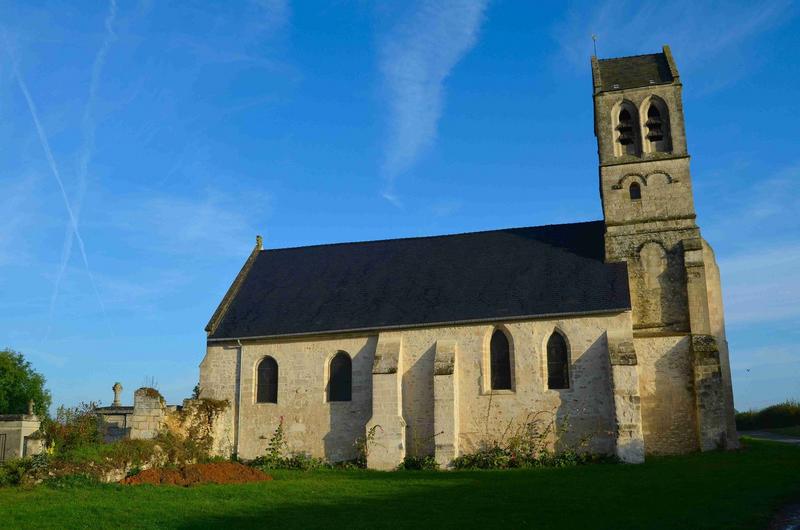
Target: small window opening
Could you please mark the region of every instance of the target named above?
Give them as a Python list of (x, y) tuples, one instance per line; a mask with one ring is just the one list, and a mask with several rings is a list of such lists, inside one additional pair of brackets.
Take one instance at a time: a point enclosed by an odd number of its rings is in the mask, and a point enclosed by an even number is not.
[(547, 344), (548, 389), (564, 389), (569, 388), (569, 371), (567, 347), (565, 339), (561, 334), (555, 331), (551, 336)]
[(630, 185), (629, 191), (631, 200), (640, 200), (641, 198), (641, 188), (639, 184), (635, 182)]

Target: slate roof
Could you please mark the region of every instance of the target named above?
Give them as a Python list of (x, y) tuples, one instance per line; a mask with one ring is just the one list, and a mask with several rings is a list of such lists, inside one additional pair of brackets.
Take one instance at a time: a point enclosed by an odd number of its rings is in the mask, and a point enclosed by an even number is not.
[(653, 84), (663, 84), (672, 82), (673, 78), (666, 55), (662, 53), (651, 54), (607, 59), (602, 59), (598, 61), (600, 72), (601, 90), (607, 91), (649, 86)]
[(604, 224), (593, 222), (498, 230), (452, 235), (324, 245), (258, 251), (253, 263), (215, 328), (210, 329), (209, 340), (306, 334), (354, 330), (368, 330), (461, 322), (494, 321), (536, 316), (620, 311), (630, 309), (627, 270), (625, 263), (604, 264)]

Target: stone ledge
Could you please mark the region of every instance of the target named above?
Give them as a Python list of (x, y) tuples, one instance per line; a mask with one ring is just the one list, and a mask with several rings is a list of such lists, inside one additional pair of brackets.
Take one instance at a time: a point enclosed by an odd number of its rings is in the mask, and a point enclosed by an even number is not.
[(608, 346), (611, 365), (636, 365), (638, 364), (634, 343), (632, 339), (608, 337)]
[(456, 345), (455, 341), (447, 340), (440, 340), (436, 342), (436, 347), (434, 365), (434, 376), (447, 375), (452, 375), (454, 371), (456, 352)]
[(386, 340), (382, 341), (379, 339), (376, 349), (372, 370), (372, 374), (392, 374), (397, 373), (400, 358), (401, 340), (399, 339)]

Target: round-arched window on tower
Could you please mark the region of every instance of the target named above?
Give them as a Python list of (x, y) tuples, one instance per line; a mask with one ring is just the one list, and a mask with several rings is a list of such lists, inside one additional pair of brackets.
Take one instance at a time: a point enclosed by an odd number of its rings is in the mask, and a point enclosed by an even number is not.
[(655, 104), (651, 104), (648, 110), (648, 118), (646, 125), (648, 128), (648, 133), (647, 138), (652, 142), (657, 142), (662, 141), (664, 137), (663, 130), (663, 126), (661, 114)]
[(639, 183), (633, 181), (629, 188), (629, 194), (631, 200), (640, 200), (642, 196), (641, 193), (641, 187)]
[(667, 107), (661, 100), (654, 98), (649, 104), (647, 110), (647, 120), (645, 123), (647, 146), (649, 152), (666, 152), (671, 150), (670, 141), (668, 115)]
[(619, 154), (624, 155), (637, 155), (639, 151), (637, 139), (637, 121), (635, 117), (635, 112), (626, 103), (620, 111), (618, 115), (618, 123), (616, 127), (617, 135), (617, 142), (619, 145)]

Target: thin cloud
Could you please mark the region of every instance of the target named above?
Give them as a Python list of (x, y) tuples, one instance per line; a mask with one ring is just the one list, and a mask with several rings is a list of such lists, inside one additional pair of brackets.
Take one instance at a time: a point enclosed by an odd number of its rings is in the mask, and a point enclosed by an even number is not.
[(36, 224), (32, 206), (37, 197), (35, 186), (38, 180), (35, 175), (30, 173), (23, 176), (0, 180), (0, 188), (3, 192), (0, 196), (0, 209), (3, 213), (3, 221), (0, 225), (0, 265), (13, 261), (20, 262), (20, 255), (24, 252), (25, 240), (20, 235)]
[[(722, 55), (742, 46), (751, 38), (774, 27), (786, 19), (792, 9), (792, 3), (788, 0), (755, 3), (743, 2), (722, 4), (710, 2), (685, 0), (667, 3), (652, 0), (641, 2), (608, 0), (590, 5), (573, 6), (564, 20), (555, 25), (552, 34), (561, 47), (561, 56), (576, 69), (584, 70), (592, 50), (591, 34), (598, 35), (598, 55), (603, 57), (649, 53), (659, 50), (662, 44), (668, 43), (680, 57), (679, 67), (684, 72), (697, 68), (708, 68), (718, 64)], [(713, 88), (725, 85), (725, 78), (711, 81)], [(736, 56), (729, 56), (723, 61), (725, 65), (738, 62)], [(735, 77), (742, 68), (728, 69), (726, 75)], [(712, 73), (721, 76), (721, 71)]]
[(390, 122), (389, 141), (385, 148), (382, 172), (387, 182), (382, 196), (397, 206), (401, 203), (393, 189), (397, 177), (409, 169), (425, 149), (431, 146), (435, 139), (437, 126), (442, 112), (444, 96), (444, 83), (454, 67), (475, 44), (487, 5), (486, 0), (421, 0), (410, 13), (391, 31), (380, 49), (380, 68), (389, 98)]
[(754, 249), (750, 252), (723, 259), (719, 262), (723, 284), (723, 294), (725, 298), (726, 321), (730, 323), (744, 325), (793, 319), (800, 320), (800, 306), (797, 302), (800, 298), (800, 241), (778, 247)]
[[(93, 113), (100, 76), (111, 44), (116, 37), (113, 27), (117, 12), (116, 0), (110, 0), (109, 5), (109, 11), (105, 21), (105, 36), (93, 62), (87, 102), (85, 106), (82, 121), (83, 141), (78, 166), (78, 188), (74, 207), (75, 223), (79, 221), (87, 184), (87, 175), (95, 144), (95, 135), (96, 127)], [(47, 328), (43, 340), (49, 338), (55, 307), (63, 277), (72, 252), (74, 233), (68, 222), (65, 232), (65, 236), (59, 268), (54, 285), (49, 308)]]
[[(751, 253), (749, 242), (758, 240), (760, 250), (768, 249), (800, 247), (800, 220), (796, 214), (800, 206), (800, 163), (795, 162), (769, 176), (758, 179), (751, 178), (754, 170), (750, 165), (735, 165), (704, 176), (697, 184), (697, 197), (702, 211), (704, 232), (709, 240), (726, 245), (742, 254)], [(729, 184), (734, 181), (742, 183), (736, 187)]]
[(257, 11), (256, 16), (250, 22), (255, 31), (259, 33), (272, 33), (285, 28), (288, 24), (291, 13), (290, 6), (288, 0), (251, 0), (251, 4)]
[(4, 28), (0, 28), (2, 32), (5, 46), (12, 65), (14, 76), (20, 89), (23, 94), (36, 129), (39, 140), (47, 159), (48, 164), (59, 188), (75, 237), (77, 241), (84, 265), (106, 322), (110, 326), (106, 310), (95, 281), (89, 263), (83, 239), (80, 234), (76, 217), (68, 199), (61, 176), (48, 141), (47, 136), (39, 119), (37, 109), (26, 84), (19, 70), (18, 65), (7, 39)]
[(130, 244), (152, 253), (160, 253), (184, 256), (190, 256), (194, 259), (211, 256), (228, 255), (239, 256), (254, 242), (256, 234), (261, 232), (250, 221), (260, 217), (269, 209), (270, 199), (269, 195), (254, 190), (228, 191), (217, 189), (209, 189), (195, 196), (162, 194), (145, 198), (131, 198), (130, 204), (120, 205), (112, 215), (120, 233), (128, 233), (131, 238)]

